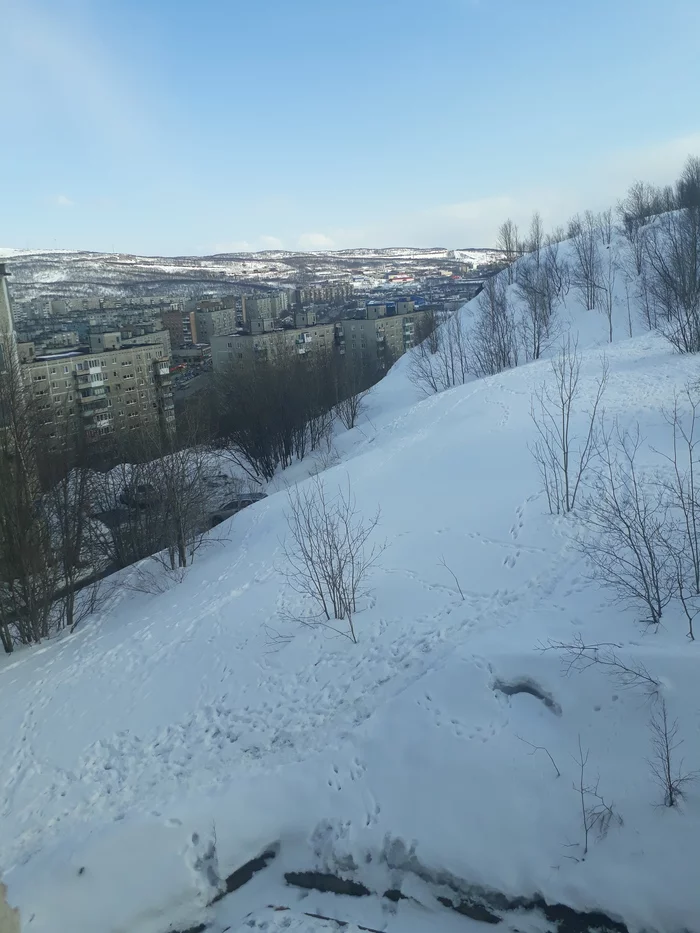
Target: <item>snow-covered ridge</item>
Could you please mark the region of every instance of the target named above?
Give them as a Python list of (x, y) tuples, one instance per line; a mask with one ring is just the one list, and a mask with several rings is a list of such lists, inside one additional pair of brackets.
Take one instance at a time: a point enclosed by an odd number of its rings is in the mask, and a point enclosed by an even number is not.
[(72, 297), (91, 294), (110, 296), (122, 294), (181, 296), (196, 288), (225, 293), (255, 286), (281, 287), (295, 285), (301, 272), (318, 280), (348, 281), (355, 275), (376, 275), (391, 269), (424, 274), (437, 274), (439, 268), (454, 272), (461, 261), (474, 266), (487, 265), (502, 258), (500, 251), (475, 249), (451, 251), (445, 249), (391, 248), (307, 252), (273, 251), (226, 253), (208, 256), (164, 257), (63, 250), (0, 250), (0, 258), (9, 259), (12, 292), (17, 300), (49, 295)]
[[(697, 650), (674, 615), (654, 634), (587, 581), (586, 567), (570, 543), (570, 521), (549, 516), (528, 446), (534, 440), (530, 397), (549, 372), (546, 359), (424, 399), (410, 381), (407, 355), (373, 391), (359, 428), (335, 437), (340, 462), (322, 475), (331, 490), (350, 481), (359, 506), (370, 515), (381, 506), (380, 534), (390, 545), (372, 576), (371, 595), (356, 617), (358, 644), (284, 621), (304, 608), (279, 571), (287, 505), (284, 482), (302, 480), (314, 466), (309, 461), (289, 469), (267, 497), (228, 522), (228, 541), (215, 545), (191, 567), (183, 583), (154, 596), (121, 587), (106, 610), (71, 636), (0, 661), (0, 740), (5, 753), (0, 771), (0, 858), (10, 897), (35, 931), (156, 933), (201, 922), (238, 929), (248, 911), (263, 911), (280, 893), (262, 872), (240, 898), (207, 910), (212, 890), (201, 869), (215, 829), (218, 871), (223, 875), (274, 844), (286, 870), (330, 869), (351, 875), (374, 892), (398, 885), (413, 901), (382, 915), (389, 933), (463, 930), (468, 921), (445, 912), (411, 863), (512, 897), (535, 895), (583, 910), (602, 910), (634, 931), (698, 931), (700, 802), (693, 788), (680, 814), (657, 806), (660, 794), (649, 771), (649, 707), (643, 695), (619, 687), (599, 666), (565, 678), (557, 653), (537, 650), (547, 639), (615, 642), (624, 656), (644, 663), (660, 681), (673, 716), (679, 719), (688, 769), (700, 767)], [(571, 293), (561, 309), (562, 323), (580, 335), (584, 411), (594, 394), (604, 352), (611, 372), (605, 396), (606, 416), (627, 427), (639, 423), (649, 449), (669, 450), (668, 428), (661, 413), (696, 375), (697, 359), (673, 354), (665, 340), (629, 322), (621, 284), (610, 345), (604, 315), (582, 310)], [(601, 792), (623, 819), (582, 858), (579, 803), (574, 789), (579, 737)], [(341, 919), (372, 927), (357, 906), (345, 903)], [(309, 894), (302, 910), (325, 914), (321, 895)], [(298, 895), (289, 890), (287, 907), (299, 907)], [(549, 929), (529, 916), (527, 930)]]

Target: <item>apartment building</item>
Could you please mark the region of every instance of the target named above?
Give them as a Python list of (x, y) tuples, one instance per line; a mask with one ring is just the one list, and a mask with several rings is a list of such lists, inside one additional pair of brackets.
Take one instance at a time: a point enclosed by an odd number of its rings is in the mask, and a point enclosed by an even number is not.
[[(417, 322), (423, 317), (424, 312), (412, 310), (401, 313), (386, 314), (386, 306), (382, 306), (384, 310), (365, 309), (365, 318), (340, 321), (332, 324), (315, 324), (313, 315), (307, 316), (305, 323), (300, 315), (295, 317), (295, 323), (304, 325), (284, 330), (279, 329), (242, 334), (231, 334), (214, 337), (212, 341), (212, 357), (215, 370), (262, 360), (269, 360), (284, 350), (292, 350), (301, 355), (320, 351), (333, 352), (359, 363), (372, 364), (385, 368), (415, 344)], [(413, 303), (406, 302), (403, 306), (413, 308)]]
[(8, 356), (12, 355), (17, 361), (16, 352), (16, 338), (12, 311), (7, 283), (7, 271), (4, 263), (0, 261), (0, 373), (6, 371), (9, 362)]
[(212, 340), (212, 357), (214, 370), (219, 370), (252, 362), (273, 360), (280, 353), (292, 351), (301, 355), (320, 351), (333, 352), (335, 348), (335, 332), (333, 324), (324, 324), (306, 328), (279, 329), (258, 333), (234, 334), (215, 336)]
[(207, 344), (211, 345), (213, 337), (234, 332), (237, 325), (235, 306), (215, 309), (198, 309), (192, 312), (193, 321), (192, 340), (193, 344)]
[(190, 346), (196, 341), (194, 335), (196, 328), (193, 311), (167, 310), (161, 314), (162, 327), (168, 331), (170, 339), (170, 346), (173, 348), (180, 348), (186, 346)]
[(293, 305), (302, 306), (306, 304), (323, 303), (337, 303), (347, 301), (352, 297), (353, 287), (350, 282), (331, 284), (319, 284), (300, 287), (293, 290), (292, 297)]
[(336, 323), (336, 343), (341, 354), (347, 354), (354, 359), (372, 361), (376, 360), (381, 369), (389, 366), (415, 344), (417, 322), (423, 317), (424, 311), (411, 311), (399, 314), (341, 321)]
[(264, 295), (242, 295), (242, 321), (247, 324), (256, 319), (273, 320), (284, 314), (289, 309), (289, 294), (285, 290)]
[(171, 432), (175, 427), (174, 408), (170, 373), (169, 336), (161, 330), (140, 335), (140, 340), (127, 336), (128, 345), (123, 345), (121, 331), (99, 332), (90, 335), (90, 347), (50, 353), (36, 353), (33, 344), (20, 344), (19, 351), (24, 382), (39, 417), (42, 432), (50, 448), (61, 446), (61, 429), (67, 419), (78, 419), (88, 441), (95, 442), (116, 431), (123, 433), (142, 428)]

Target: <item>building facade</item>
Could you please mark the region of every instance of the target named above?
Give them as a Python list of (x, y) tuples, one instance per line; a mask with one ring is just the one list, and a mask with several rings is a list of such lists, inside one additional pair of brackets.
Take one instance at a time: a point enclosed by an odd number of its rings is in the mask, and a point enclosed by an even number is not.
[(24, 382), (42, 434), (50, 449), (60, 447), (66, 421), (72, 419), (80, 425), (88, 442), (95, 442), (118, 431), (123, 436), (140, 429), (171, 433), (175, 427), (174, 407), (170, 372), (169, 341), (168, 334), (160, 331), (142, 335), (141, 341), (123, 345), (121, 332), (92, 333), (90, 347), (52, 353), (35, 353), (32, 344), (20, 344), (21, 368)]
[(6, 371), (12, 359), (16, 365), (18, 360), (16, 346), (16, 338), (12, 311), (7, 283), (7, 271), (4, 263), (0, 262), (0, 373)]
[(170, 346), (173, 348), (178, 348), (186, 346), (191, 346), (195, 341), (193, 333), (195, 329), (194, 318), (194, 312), (190, 311), (172, 310), (162, 312), (161, 317), (162, 327), (169, 332)]
[(235, 307), (215, 309), (199, 309), (192, 312), (193, 319), (192, 340), (193, 344), (207, 344), (211, 345), (213, 337), (234, 332), (237, 324)]
[(412, 310), (399, 314), (386, 315), (386, 306), (383, 314), (365, 309), (367, 317), (326, 324), (310, 324), (314, 317), (308, 316), (308, 325), (286, 329), (277, 329), (241, 334), (216, 335), (212, 341), (212, 357), (214, 370), (219, 370), (260, 360), (270, 360), (283, 351), (291, 351), (304, 355), (315, 352), (333, 352), (358, 364), (369, 365), (385, 368), (415, 344), (416, 326), (425, 312)]

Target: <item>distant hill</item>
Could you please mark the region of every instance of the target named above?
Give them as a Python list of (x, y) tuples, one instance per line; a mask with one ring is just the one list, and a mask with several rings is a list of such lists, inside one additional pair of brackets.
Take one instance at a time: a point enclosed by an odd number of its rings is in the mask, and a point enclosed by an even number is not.
[(208, 256), (154, 257), (84, 251), (0, 249), (0, 259), (6, 259), (11, 277), (11, 287), (14, 298), (21, 301), (43, 295), (59, 297), (93, 294), (136, 297), (165, 293), (180, 296), (207, 291), (230, 294), (253, 287), (277, 287), (305, 281), (334, 280), (361, 277), (367, 285), (380, 284), (388, 273), (421, 275), (460, 272), (466, 267), (478, 269), (502, 260), (502, 253), (492, 249), (473, 248), (461, 249), (396, 247), (384, 249), (352, 249), (330, 252), (292, 252), (276, 250), (253, 253), (228, 253)]

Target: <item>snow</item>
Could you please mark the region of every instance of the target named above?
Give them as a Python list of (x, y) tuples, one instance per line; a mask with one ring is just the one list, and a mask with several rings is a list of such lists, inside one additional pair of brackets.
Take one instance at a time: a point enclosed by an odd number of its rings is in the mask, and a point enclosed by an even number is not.
[[(692, 787), (680, 813), (662, 808), (650, 773), (649, 702), (639, 691), (624, 691), (599, 668), (564, 677), (558, 655), (538, 650), (549, 638), (617, 642), (623, 656), (643, 661), (662, 682), (670, 713), (680, 721), (687, 768), (700, 768), (700, 711), (697, 700), (698, 643), (688, 643), (681, 618), (671, 616), (657, 634), (646, 630), (587, 579), (586, 568), (570, 542), (570, 521), (548, 515), (528, 446), (533, 438), (529, 398), (549, 370), (544, 360), (426, 398), (409, 382), (406, 356), (373, 391), (360, 425), (334, 439), (339, 461), (322, 475), (331, 490), (350, 481), (359, 506), (369, 514), (382, 507), (377, 539), (390, 545), (372, 575), (371, 595), (356, 616), (359, 643), (284, 621), (305, 609), (280, 572), (287, 503), (284, 483), (304, 480), (314, 461), (296, 465), (269, 486), (269, 495), (222, 526), (229, 536), (205, 551), (180, 583), (155, 596), (129, 590), (130, 569), (106, 608), (74, 633), (0, 661), (0, 739), (4, 752), (0, 775), (1, 875), (32, 932), (157, 933), (206, 921), (215, 929), (322, 932), (335, 926), (306, 912), (400, 933), (476, 929), (476, 923), (447, 910), (435, 900), (444, 879), (609, 914), (635, 931), (699, 930), (700, 789)], [(563, 316), (579, 334), (585, 395), (592, 398), (604, 351), (610, 368), (605, 414), (627, 426), (639, 421), (649, 448), (669, 449), (662, 411), (697, 373), (696, 359), (674, 355), (661, 337), (645, 332), (626, 339), (626, 307), (615, 324), (616, 342), (608, 346), (604, 316), (579, 309), (570, 294)], [(582, 855), (576, 781), (579, 736), (592, 777), (624, 820)], [(284, 884), (283, 871), (314, 869), (348, 872), (377, 894), (398, 886), (413, 899), (388, 907), (377, 899), (301, 893)], [(274, 845), (280, 855), (245, 887), (207, 909), (217, 884), (204, 869), (214, 837), (219, 878)], [(519, 929), (548, 930), (545, 920), (519, 919)]]

